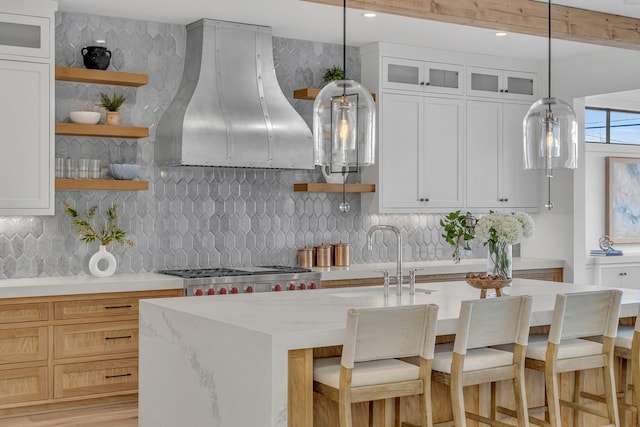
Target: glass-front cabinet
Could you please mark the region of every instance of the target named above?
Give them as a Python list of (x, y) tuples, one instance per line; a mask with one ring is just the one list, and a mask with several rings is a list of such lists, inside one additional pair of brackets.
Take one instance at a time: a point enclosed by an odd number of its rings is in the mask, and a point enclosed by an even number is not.
[(537, 85), (538, 83), (537, 74), (524, 72), (477, 67), (467, 67), (467, 95), (485, 97), (514, 100), (533, 100), (537, 99)]
[(4, 13), (0, 13), (0, 54), (47, 58), (49, 57), (49, 45), (48, 41), (50, 20), (46, 18)]
[(383, 57), (383, 84), (385, 89), (391, 89), (455, 95), (464, 95), (464, 79), (460, 77), (464, 75), (464, 66), (460, 65), (404, 59), (389, 57)]

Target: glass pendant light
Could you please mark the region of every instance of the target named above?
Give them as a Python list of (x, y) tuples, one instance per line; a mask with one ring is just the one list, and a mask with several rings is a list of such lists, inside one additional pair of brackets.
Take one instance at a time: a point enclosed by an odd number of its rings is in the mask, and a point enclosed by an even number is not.
[(325, 86), (316, 97), (313, 108), (314, 162), (317, 165), (330, 167), (330, 173), (343, 173), (343, 199), (339, 209), (345, 213), (349, 211), (350, 207), (346, 200), (346, 174), (353, 172), (357, 172), (359, 167), (374, 164), (375, 134), (375, 105), (370, 92), (358, 82), (347, 79), (346, 60), (346, 0), (343, 0), (343, 62), (344, 80), (333, 81)]
[(551, 181), (554, 169), (577, 169), (577, 122), (575, 113), (570, 105), (558, 98), (551, 97), (551, 0), (548, 1), (548, 97), (540, 99), (531, 106), (523, 121), (524, 149), (524, 169), (545, 169), (548, 182), (548, 200), (545, 206), (548, 210), (554, 208), (551, 199)]

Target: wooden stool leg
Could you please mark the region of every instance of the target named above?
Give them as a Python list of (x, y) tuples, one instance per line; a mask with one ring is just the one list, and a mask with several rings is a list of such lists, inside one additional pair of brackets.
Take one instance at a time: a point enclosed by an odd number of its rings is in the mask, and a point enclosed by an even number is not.
[(516, 344), (514, 350), (515, 354), (514, 358), (520, 360), (520, 364), (516, 368), (516, 373), (513, 380), (513, 384), (515, 403), (518, 420), (518, 427), (529, 427), (529, 422), (528, 405), (526, 399), (526, 392), (525, 377), (524, 362), (526, 350), (523, 346)]
[(615, 387), (615, 375), (612, 363), (612, 358), (610, 358), (603, 368), (604, 387), (606, 396), (607, 410), (609, 418), (609, 422), (617, 427), (621, 426), (620, 425), (617, 402), (617, 395)]
[(452, 404), (452, 409), (455, 427), (466, 427), (466, 419), (464, 399), (463, 388), (463, 369), (464, 357), (454, 352), (451, 366), (450, 389)]
[[(583, 382), (584, 384), (583, 376), (581, 371), (574, 371), (574, 379), (573, 402), (579, 405), (581, 402), (581, 392), (583, 388)], [(582, 424), (580, 423), (581, 417), (581, 411), (575, 407), (572, 411), (573, 419), (573, 427), (578, 427)]]
[(559, 399), (559, 391), (557, 374), (554, 369), (550, 369), (547, 362), (547, 366), (545, 370), (546, 393), (547, 395), (549, 420), (551, 427), (561, 427), (561, 418)]
[(630, 380), (630, 375), (631, 373), (628, 368), (629, 364), (629, 360), (624, 358), (620, 358), (620, 388), (622, 392), (623, 398), (622, 396), (623, 404), (621, 408), (619, 405), (620, 426), (627, 426), (627, 405), (632, 405), (632, 394), (629, 388)]
[(386, 419), (385, 412), (385, 400), (376, 400), (371, 402), (371, 405), (369, 425), (371, 427), (384, 427), (385, 423), (385, 417)]

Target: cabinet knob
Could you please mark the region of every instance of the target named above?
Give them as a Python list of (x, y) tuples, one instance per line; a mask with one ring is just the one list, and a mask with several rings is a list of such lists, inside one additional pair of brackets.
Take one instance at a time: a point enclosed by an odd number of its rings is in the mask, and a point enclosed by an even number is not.
[(421, 82), (418, 84), (422, 85), (425, 85), (425, 82)]
[(628, 274), (625, 272), (621, 272), (620, 271), (619, 276), (625, 276)]
[(510, 91), (507, 89), (505, 89), (504, 92), (507, 93)]
[(505, 91), (502, 89), (501, 88), (499, 92), (502, 93)]
[(426, 82), (425, 85), (428, 85), (426, 86), (430, 85), (430, 82)]
[(423, 202), (427, 202), (430, 200), (427, 198), (420, 198), (419, 201)]

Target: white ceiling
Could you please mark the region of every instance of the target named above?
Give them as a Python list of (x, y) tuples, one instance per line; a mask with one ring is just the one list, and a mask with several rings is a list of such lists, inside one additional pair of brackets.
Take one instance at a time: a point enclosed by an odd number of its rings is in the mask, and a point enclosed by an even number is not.
[[(342, 44), (342, 9), (298, 0), (58, 0), (60, 11), (76, 12), (181, 24), (186, 24), (201, 18), (207, 18), (270, 26), (274, 36)], [(463, 26), (381, 14), (374, 18), (364, 18), (361, 10), (347, 10), (347, 45), (362, 46), (375, 41), (381, 41), (511, 57), (544, 60), (547, 56), (547, 43), (543, 38), (513, 34), (503, 37), (495, 37), (495, 31)], [(640, 18), (640, 0), (554, 0), (554, 3)], [(607, 47), (555, 40), (552, 44), (552, 57), (561, 57), (596, 52)]]

